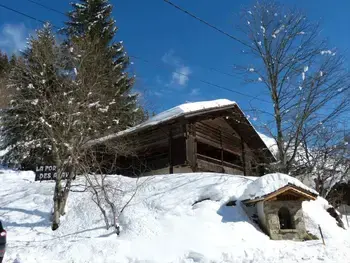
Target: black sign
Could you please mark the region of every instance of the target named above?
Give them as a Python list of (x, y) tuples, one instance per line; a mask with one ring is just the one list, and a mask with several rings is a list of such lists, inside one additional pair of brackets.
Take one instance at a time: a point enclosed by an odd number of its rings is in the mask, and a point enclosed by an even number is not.
[[(41, 166), (36, 166), (35, 173), (35, 181), (39, 181), (56, 180), (57, 178), (57, 166), (53, 165), (39, 165)], [(64, 180), (69, 178), (70, 173), (68, 172), (62, 172), (61, 175), (61, 179), (63, 179)]]

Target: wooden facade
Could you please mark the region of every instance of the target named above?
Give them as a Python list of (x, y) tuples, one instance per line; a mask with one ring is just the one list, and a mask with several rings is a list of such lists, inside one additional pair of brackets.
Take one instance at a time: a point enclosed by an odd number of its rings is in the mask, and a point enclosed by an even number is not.
[(129, 141), (133, 142), (133, 155), (120, 157), (117, 165), (118, 169), (114, 171), (128, 176), (164, 173), (187, 172), (212, 172), (258, 176), (264, 174), (264, 165), (271, 162), (275, 159), (260, 137), (236, 104), (229, 107), (220, 108), (213, 110), (205, 110), (191, 114), (185, 114), (179, 117), (154, 125), (135, 130), (119, 137), (127, 137)]

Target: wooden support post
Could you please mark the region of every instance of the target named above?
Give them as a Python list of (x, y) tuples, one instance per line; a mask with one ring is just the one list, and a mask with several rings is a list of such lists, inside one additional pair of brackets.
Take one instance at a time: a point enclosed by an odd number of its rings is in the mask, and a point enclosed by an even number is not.
[(347, 222), (347, 225), (349, 229), (349, 222), (347, 212), (345, 209), (345, 205), (343, 205), (343, 216), (344, 214)]
[(322, 240), (324, 246), (325, 244), (324, 237), (320, 226), (319, 224), (318, 226)]
[(196, 126), (195, 124), (191, 124), (192, 143), (191, 145), (192, 149), (192, 168), (194, 172), (197, 172), (198, 168), (197, 157), (197, 147), (196, 130)]
[(243, 137), (240, 137), (241, 143), (241, 149), (242, 163), (244, 176), (247, 176), (246, 171), (246, 164), (245, 151), (244, 142), (242, 138)]
[(169, 168), (169, 174), (173, 174), (173, 164), (172, 147), (172, 130), (170, 125), (169, 134), (169, 150), (168, 154)]
[(221, 158), (221, 168), (223, 172), (225, 171), (224, 168), (224, 154), (222, 140), (222, 132), (220, 129), (220, 142)]

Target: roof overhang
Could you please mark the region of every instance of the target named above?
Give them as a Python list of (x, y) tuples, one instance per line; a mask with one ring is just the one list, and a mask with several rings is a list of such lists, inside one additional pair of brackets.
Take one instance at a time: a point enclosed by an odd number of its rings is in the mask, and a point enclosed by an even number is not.
[(296, 195), (305, 200), (316, 200), (317, 196), (317, 194), (308, 191), (302, 188), (298, 187), (294, 185), (289, 184), (273, 192), (258, 198), (245, 200), (241, 201), (245, 204), (253, 204), (262, 201), (270, 201), (274, 199), (276, 197), (283, 194), (290, 193)]

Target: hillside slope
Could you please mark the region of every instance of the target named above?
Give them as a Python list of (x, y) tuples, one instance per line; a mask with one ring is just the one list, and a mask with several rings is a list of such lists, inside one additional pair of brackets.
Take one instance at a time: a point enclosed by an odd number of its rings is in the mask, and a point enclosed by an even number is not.
[[(318, 235), (317, 225), (321, 224), (326, 240), (326, 247), (320, 240), (304, 242), (282, 241), (272, 241), (253, 224), (243, 211), (238, 201), (235, 207), (228, 207), (224, 205), (230, 199), (239, 199), (248, 185), (254, 179), (245, 177), (206, 173), (200, 174), (184, 174), (149, 177), (125, 211), (120, 221), (122, 231), (119, 237), (104, 229), (103, 220), (88, 193), (71, 193), (68, 205), (68, 214), (63, 218), (61, 227), (53, 233), (50, 229), (50, 215), (52, 207), (53, 182), (33, 182), (34, 174), (30, 172), (17, 172), (2, 170), (0, 176), (1, 180), (0, 191), (0, 217), (8, 231), (8, 249), (5, 262), (25, 263), (30, 262), (80, 262), (156, 263), (176, 262), (187, 263), (200, 262), (204, 263), (225, 262), (348, 262), (350, 252), (350, 231), (340, 229), (324, 209), (325, 201), (321, 199), (303, 204), (308, 230)], [(135, 185), (136, 179), (122, 178), (124, 187)], [(210, 199), (193, 205), (197, 200)]]

